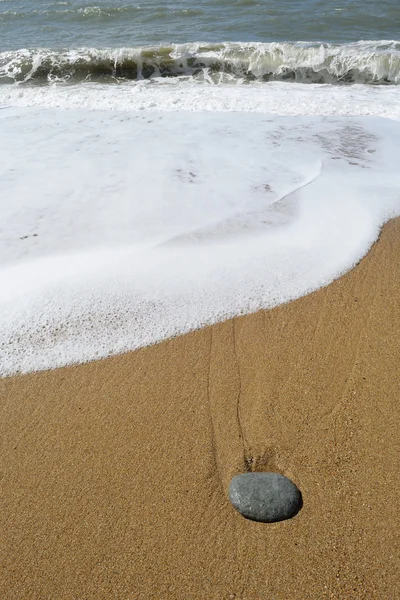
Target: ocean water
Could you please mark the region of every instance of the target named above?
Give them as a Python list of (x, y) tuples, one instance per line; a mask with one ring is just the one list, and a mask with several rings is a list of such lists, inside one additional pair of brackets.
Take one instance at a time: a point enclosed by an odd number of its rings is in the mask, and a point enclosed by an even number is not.
[(324, 83), (370, 83), (397, 84), (400, 80), (400, 5), (398, 0), (333, 0), (329, 3), (318, 0), (210, 0), (167, 2), (153, 0), (131, 3), (120, 0), (102, 0), (92, 3), (82, 0), (32, 0), (28, 3), (17, 0), (0, 0), (0, 83), (25, 82), (49, 83), (87, 81), (116, 82), (161, 77), (189, 76), (201, 81), (222, 83), (283, 80), (287, 81)]
[(252, 0), (168, 3), (149, 1), (135, 4), (106, 0), (90, 4), (81, 0), (43, 1), (0, 0), (0, 375), (8, 375), (87, 361), (138, 348), (230, 317), (283, 303), (320, 288), (353, 267), (375, 241), (384, 222), (400, 213), (400, 5), (394, 0), (378, 2), (256, 1)]
[(131, 2), (120, 0), (29, 0), (2, 0), (0, 14), (0, 46), (2, 50), (41, 47), (51, 48), (70, 47), (130, 47), (192, 43), (199, 41), (213, 43), (225, 41), (248, 42), (295, 42), (300, 40), (310, 42), (348, 43), (360, 40), (398, 40), (400, 23), (399, 4), (397, 0), (306, 0), (198, 0), (194, 2), (187, 0), (172, 2), (160, 0), (138, 0)]

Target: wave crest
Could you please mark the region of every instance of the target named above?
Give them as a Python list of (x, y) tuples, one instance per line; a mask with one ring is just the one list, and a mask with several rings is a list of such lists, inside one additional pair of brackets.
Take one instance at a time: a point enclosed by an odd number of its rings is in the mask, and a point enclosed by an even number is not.
[(25, 49), (0, 53), (0, 83), (21, 83), (31, 81), (42, 83), (60, 81), (69, 82), (90, 81), (137, 80), (161, 77), (189, 77), (213, 83), (264, 81), (287, 81), (339, 84), (353, 83), (376, 84), (400, 84), (400, 41), (361, 41), (350, 44), (304, 43), (255, 43), (187, 44), (166, 46), (108, 49), (85, 48), (60, 50), (38, 49)]

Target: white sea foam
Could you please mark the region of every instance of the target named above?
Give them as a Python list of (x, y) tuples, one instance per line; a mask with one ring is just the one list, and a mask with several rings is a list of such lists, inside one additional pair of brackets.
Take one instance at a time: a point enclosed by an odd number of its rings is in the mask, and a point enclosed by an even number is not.
[(99, 83), (82, 83), (78, 85), (61, 85), (24, 87), (13, 85), (0, 85), (0, 106), (39, 107), (53, 108), (122, 111), (197, 111), (232, 111), (266, 113), (281, 115), (360, 116), (381, 116), (400, 120), (400, 96), (397, 86), (388, 87), (380, 86), (373, 87), (364, 85), (340, 86), (275, 82), (266, 84), (236, 85), (206, 85), (175, 78), (167, 79), (124, 83), (120, 85), (103, 85)]
[(278, 117), (264, 114), (212, 113), (112, 112), (9, 107), (0, 111), (0, 187), (1, 197), (0, 263), (0, 372), (4, 375), (60, 366), (94, 359), (147, 345), (235, 315), (277, 305), (321, 287), (353, 266), (367, 251), (385, 220), (400, 213), (400, 177), (397, 166), (400, 147), (400, 123), (380, 118)]

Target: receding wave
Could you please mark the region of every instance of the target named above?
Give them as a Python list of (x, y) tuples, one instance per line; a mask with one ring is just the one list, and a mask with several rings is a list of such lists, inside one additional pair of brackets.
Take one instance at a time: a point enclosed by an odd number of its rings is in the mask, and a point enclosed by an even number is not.
[(349, 44), (305, 43), (234, 43), (204, 44), (200, 43), (165, 46), (110, 49), (91, 49), (87, 48), (59, 50), (41, 49), (25, 49), (0, 53), (0, 83), (22, 83), (26, 82), (49, 83), (60, 81), (64, 82), (136, 80), (165, 77), (188, 77), (212, 83), (286, 81), (339, 84), (357, 83), (372, 84), (400, 84), (400, 41), (362, 41)]

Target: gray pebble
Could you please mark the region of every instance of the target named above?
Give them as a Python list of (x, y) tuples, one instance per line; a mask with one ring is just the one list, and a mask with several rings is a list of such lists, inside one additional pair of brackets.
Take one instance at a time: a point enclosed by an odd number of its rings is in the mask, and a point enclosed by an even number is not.
[(296, 515), (302, 507), (302, 496), (296, 485), (286, 477), (280, 474), (272, 472), (253, 472), (238, 475), (232, 478), (229, 487), (229, 498), (234, 507), (246, 518), (256, 521), (265, 522), (274, 522), (288, 519)]

